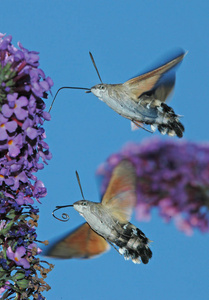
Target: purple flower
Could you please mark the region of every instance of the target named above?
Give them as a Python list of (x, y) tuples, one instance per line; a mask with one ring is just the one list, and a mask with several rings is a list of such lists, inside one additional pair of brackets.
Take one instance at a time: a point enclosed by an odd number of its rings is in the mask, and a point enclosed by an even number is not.
[(41, 197), (45, 197), (47, 193), (46, 189), (42, 181), (38, 180), (37, 180), (34, 185), (34, 198), (35, 196), (38, 200)]
[(10, 282), (8, 281), (6, 281), (4, 286), (0, 288), (0, 298), (3, 298), (1, 296), (5, 291), (6, 290), (10, 289)]
[[(39, 64), (39, 59), (38, 52), (26, 50), (19, 42), (19, 49), (15, 48), (11, 43), (12, 37), (0, 34), (0, 65), (1, 69), (0, 84), (0, 221), (1, 238), (0, 257), (1, 287), (0, 291), (3, 295), (4, 299), (13, 298), (13, 293), (17, 299), (45, 299), (41, 296), (41, 292), (50, 288), (43, 279), (46, 275), (52, 269), (52, 265), (48, 264), (49, 268), (44, 268), (41, 261), (35, 256), (40, 253), (40, 249), (37, 245), (37, 235), (36, 231), (39, 209), (31, 207), (35, 199), (40, 203), (40, 198), (46, 196), (47, 192), (43, 182), (39, 180), (35, 174), (38, 170), (42, 169), (47, 162), (52, 157), (47, 144), (44, 140), (46, 136), (43, 126), (45, 120), (50, 120), (50, 114), (44, 110), (46, 106), (42, 98), (47, 98), (47, 93), (53, 84), (50, 78), (45, 76), (44, 72), (38, 68)], [(7, 281), (9, 279), (9, 287)], [(41, 277), (38, 276), (40, 272)]]
[(33, 243), (28, 246), (28, 250), (33, 250), (35, 248), (36, 251), (39, 255), (42, 251), (43, 250), (39, 248), (36, 243)]
[(105, 163), (99, 167), (97, 173), (103, 176), (103, 183), (101, 189), (103, 195), (110, 179), (113, 168), (123, 159), (128, 159), (133, 163), (136, 169), (137, 179), (137, 198), (136, 213), (139, 220), (149, 220), (151, 216), (150, 212), (153, 207), (157, 207), (159, 211), (160, 216), (167, 222), (174, 218), (176, 226), (187, 234), (191, 235), (195, 227), (203, 232), (209, 232), (209, 143), (201, 143), (169, 141), (163, 141), (156, 139), (151, 139), (140, 144), (127, 144), (119, 153), (111, 155)]
[(22, 246), (20, 247), (18, 247), (15, 252), (13, 252), (11, 247), (8, 247), (7, 252), (6, 250), (7, 257), (11, 260), (12, 260), (17, 264), (15, 265), (22, 266), (26, 269), (30, 268), (30, 265), (26, 258), (23, 258), (23, 255), (24, 257), (26, 253), (26, 249)]
[(28, 196), (24, 196), (26, 195), (22, 192), (19, 192), (16, 198), (16, 201), (18, 205), (29, 204), (33, 204), (34, 202), (32, 198)]
[(0, 117), (0, 141), (7, 140), (9, 139), (8, 134), (10, 134), (16, 131), (17, 127), (17, 123), (14, 121), (10, 121), (8, 122), (6, 118), (4, 118), (1, 114)]
[[(14, 114), (14, 118), (15, 116), (19, 121), (25, 120), (28, 115), (28, 111), (24, 108), (26, 108), (28, 104), (28, 100), (27, 98), (23, 96), (19, 97), (18, 93), (13, 93), (15, 94), (8, 94), (7, 97), (8, 103), (3, 105), (2, 108), (2, 113), (4, 117), (9, 118)], [(18, 97), (20, 98), (17, 98)]]
[(7, 146), (8, 150), (8, 153), (11, 158), (16, 157), (20, 154), (21, 149), (23, 145), (23, 139), (21, 134), (16, 135), (13, 139), (8, 140)]
[[(48, 146), (44, 141), (46, 136), (44, 128), (42, 127), (44, 120), (50, 120), (50, 116), (48, 112), (44, 111), (45, 107), (45, 103), (40, 97), (46, 97), (48, 92), (53, 84), (50, 78), (45, 76), (44, 72), (39, 67), (38, 59), (39, 60), (38, 52), (26, 50), (19, 42), (20, 49), (15, 48), (11, 43), (12, 36), (5, 36), (0, 34), (0, 47), (1, 73), (0, 84), (1, 88), (0, 93), (0, 151), (1, 155), (4, 159), (1, 163), (1, 168), (6, 170), (6, 174), (0, 173), (0, 183), (4, 182), (7, 185), (1, 185), (8, 195), (8, 184), (14, 192), (19, 186), (21, 181), (21, 189), (26, 190), (29, 185), (34, 186), (30, 180), (37, 179), (34, 173), (43, 168), (44, 164), (52, 157)], [(35, 195), (30, 195), (38, 200), (46, 194), (46, 188), (44, 192), (37, 192), (36, 188), (32, 189)], [(17, 197), (19, 203), (22, 196)], [(23, 173), (28, 179), (22, 178)], [(21, 202), (25, 203), (25, 200)], [(14, 167), (16, 164), (17, 168)]]

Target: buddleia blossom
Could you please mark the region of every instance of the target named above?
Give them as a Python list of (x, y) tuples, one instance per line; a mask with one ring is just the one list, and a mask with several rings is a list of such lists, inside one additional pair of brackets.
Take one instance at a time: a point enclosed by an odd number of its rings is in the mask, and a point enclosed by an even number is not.
[[(0, 151), (0, 161), (1, 165), (0, 174), (0, 180), (1, 190), (7, 192), (7, 195), (13, 198), (15, 193), (16, 202), (20, 204), (31, 202), (31, 196), (38, 200), (46, 195), (46, 190), (41, 182), (38, 181), (34, 173), (43, 168), (46, 161), (52, 157), (48, 146), (45, 140), (45, 132), (42, 126), (45, 120), (50, 120), (50, 115), (45, 110), (45, 103), (40, 97), (46, 98), (46, 93), (52, 85), (52, 81), (49, 77), (45, 77), (44, 72), (38, 68), (38, 53), (34, 51), (28, 51), (19, 43), (20, 49), (15, 48), (11, 43), (11, 36), (4, 37), (1, 33), (0, 48), (1, 59), (0, 70)], [(16, 191), (19, 189), (21, 191), (17, 199)]]
[(52, 157), (47, 144), (44, 140), (46, 136), (43, 126), (45, 120), (50, 120), (50, 114), (44, 110), (45, 104), (42, 98), (47, 98), (47, 93), (53, 84), (50, 78), (45, 76), (44, 72), (38, 68), (39, 64), (39, 59), (38, 52), (26, 50), (19, 42), (18, 44), (19, 48), (14, 47), (11, 42), (12, 37), (0, 34), (0, 191), (0, 291), (2, 299), (32, 299), (45, 299), (41, 294), (41, 292), (50, 288), (43, 280), (52, 267), (52, 265), (46, 268), (42, 266), (40, 260), (36, 257), (41, 251), (37, 244), (37, 239), (36, 230), (39, 210), (32, 206), (34, 199), (40, 202), (40, 198), (44, 197), (47, 192), (43, 182), (38, 179), (35, 174), (38, 170), (42, 169), (47, 162)]
[(151, 209), (157, 206), (160, 216), (167, 222), (173, 219), (177, 227), (190, 236), (195, 228), (203, 232), (209, 232), (209, 143), (203, 143), (168, 141), (164, 141), (156, 139), (151, 139), (139, 144), (130, 143), (123, 147), (121, 151), (110, 156), (105, 163), (100, 166), (97, 173), (103, 176), (101, 191), (103, 194), (108, 184), (113, 169), (121, 160), (126, 159), (130, 160), (134, 165), (136, 169), (137, 179), (137, 194), (136, 215), (139, 220), (150, 220), (151, 216)]

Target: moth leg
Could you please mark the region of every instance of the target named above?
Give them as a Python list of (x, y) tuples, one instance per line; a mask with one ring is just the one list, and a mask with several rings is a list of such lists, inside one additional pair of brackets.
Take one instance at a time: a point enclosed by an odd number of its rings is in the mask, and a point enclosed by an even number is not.
[(107, 242), (121, 255), (122, 255), (112, 242), (108, 241)]
[(154, 132), (144, 127), (141, 122), (140, 122), (133, 120), (132, 121), (136, 126), (141, 128), (148, 132), (152, 133)]
[(154, 101), (155, 100), (151, 100), (147, 105), (147, 108), (150, 109), (150, 107)]

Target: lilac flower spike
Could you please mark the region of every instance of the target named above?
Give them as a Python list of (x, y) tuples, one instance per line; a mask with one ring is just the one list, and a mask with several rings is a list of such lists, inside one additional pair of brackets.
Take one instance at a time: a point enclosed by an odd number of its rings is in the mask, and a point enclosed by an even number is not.
[(203, 143), (203, 144), (191, 142), (164, 141), (156, 139), (151, 139), (139, 144), (128, 144), (118, 153), (112, 155), (108, 158), (107, 162), (100, 166), (97, 173), (103, 176), (102, 194), (104, 193), (110, 178), (113, 168), (123, 159), (128, 159), (133, 163), (136, 169), (137, 177), (137, 197), (136, 214), (139, 220), (149, 220), (151, 216), (150, 212), (153, 207), (157, 207), (160, 215), (167, 223), (173, 218), (177, 227), (188, 235), (192, 235), (193, 229), (197, 228), (203, 232), (209, 232), (209, 143)]
[(17, 247), (15, 252), (13, 252), (11, 247), (8, 247), (7, 252), (6, 250), (7, 257), (11, 260), (13, 260), (16, 264), (17, 265), (22, 265), (25, 269), (29, 269), (30, 267), (30, 265), (28, 261), (24, 258), (21, 257), (24, 256), (26, 252), (26, 250), (22, 245), (21, 247)]
[(50, 267), (44, 268), (36, 255), (40, 253), (40, 249), (37, 245), (37, 237), (36, 230), (39, 210), (32, 206), (35, 198), (39, 203), (41, 198), (46, 196), (47, 192), (43, 182), (38, 179), (35, 174), (38, 170), (42, 169), (47, 162), (52, 157), (47, 144), (44, 140), (46, 136), (43, 126), (45, 120), (50, 120), (50, 114), (44, 110), (45, 104), (42, 98), (47, 98), (47, 93), (53, 84), (52, 80), (45, 76), (44, 72), (38, 68), (39, 64), (39, 59), (38, 52), (26, 50), (19, 42), (19, 50), (11, 44), (12, 37), (0, 34), (0, 275), (0, 298), (7, 299), (15, 299), (19, 300), (24, 299), (46, 299), (40, 294), (45, 290), (51, 289), (44, 279), (53, 266), (44, 261)]
[[(13, 181), (10, 185), (10, 190), (17, 190), (21, 184), (22, 189), (30, 188), (32, 196), (38, 199), (45, 196), (45, 192), (34, 195), (32, 191), (35, 190), (36, 182), (33, 184), (30, 179), (35, 178), (33, 173), (40, 169), (40, 164), (39, 159), (40, 157), (45, 164), (47, 159), (51, 158), (48, 145), (43, 141), (45, 137), (44, 129), (41, 126), (44, 120), (50, 120), (50, 115), (44, 111), (46, 105), (40, 97), (46, 98), (46, 92), (50, 89), (53, 84), (52, 80), (48, 77), (46, 78), (44, 72), (38, 68), (38, 53), (33, 51), (29, 51), (19, 44), (20, 49), (15, 48), (11, 43), (11, 36), (4, 37), (1, 33), (0, 44), (1, 61), (0, 68), (0, 153), (1, 164), (6, 170), (4, 178), (2, 177), (0, 183), (2, 191), (7, 190), (8, 194), (8, 180)], [(25, 174), (27, 180), (17, 181), (18, 174)], [(19, 165), (18, 171), (11, 168), (15, 165)], [(10, 197), (14, 197), (13, 192)]]

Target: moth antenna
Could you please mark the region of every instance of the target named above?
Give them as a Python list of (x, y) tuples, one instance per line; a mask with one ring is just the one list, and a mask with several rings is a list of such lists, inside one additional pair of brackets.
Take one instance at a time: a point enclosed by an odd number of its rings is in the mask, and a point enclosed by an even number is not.
[(68, 221), (70, 217), (69, 216), (67, 213), (63, 213), (62, 215), (62, 219), (59, 218), (54, 215), (55, 211), (56, 211), (62, 208), (69, 207), (73, 207), (73, 205), (66, 205), (64, 206), (56, 206), (56, 207), (53, 211), (52, 213), (53, 217), (60, 221), (64, 222)]
[(102, 83), (103, 83), (100, 75), (96, 65), (95, 61), (91, 52), (89, 52), (90, 57), (94, 66), (98, 76), (101, 82)]
[(76, 175), (79, 186), (83, 200), (85, 200), (85, 199), (81, 185), (81, 184), (78, 172), (76, 170)]
[(52, 101), (51, 105), (48, 112), (50, 112), (52, 108), (53, 105), (58, 93), (61, 91), (59, 90), (66, 89), (79, 89), (86, 90), (86, 92), (90, 92), (91, 90), (89, 88), (77, 87), (62, 87), (58, 89), (55, 95), (53, 100)]

